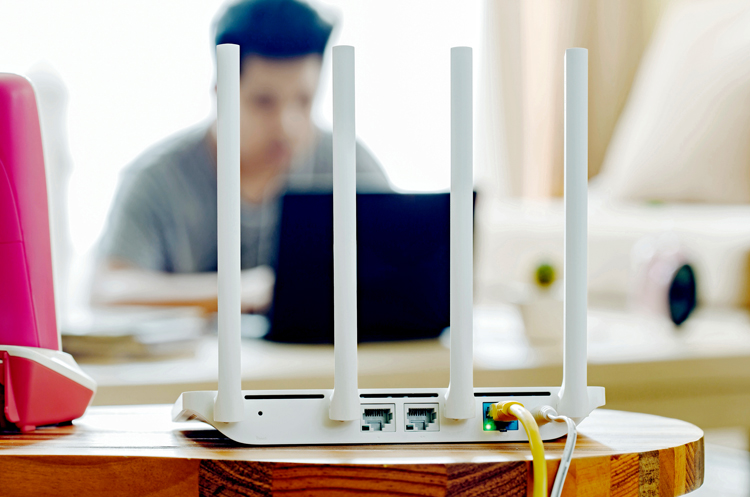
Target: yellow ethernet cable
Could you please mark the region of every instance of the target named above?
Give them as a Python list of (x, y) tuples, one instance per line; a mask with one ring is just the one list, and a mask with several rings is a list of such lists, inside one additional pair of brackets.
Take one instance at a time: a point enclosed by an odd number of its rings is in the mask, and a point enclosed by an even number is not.
[(521, 403), (513, 401), (506, 401), (490, 405), (489, 415), (496, 421), (506, 421), (518, 419), (522, 425), (528, 437), (532, 454), (533, 478), (533, 497), (547, 497), (547, 468), (545, 458), (544, 448), (537, 423), (533, 416)]

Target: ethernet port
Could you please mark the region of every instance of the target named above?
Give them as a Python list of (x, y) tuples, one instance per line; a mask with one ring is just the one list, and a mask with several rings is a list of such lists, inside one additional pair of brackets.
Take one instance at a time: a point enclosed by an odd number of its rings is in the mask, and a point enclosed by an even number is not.
[(489, 415), (490, 406), (494, 403), (490, 402), (485, 402), (483, 405), (484, 418), (483, 419), (483, 431), (496, 431), (505, 432), (511, 430), (518, 430), (518, 422), (517, 420), (505, 422), (501, 421), (496, 421)]
[(440, 431), (439, 420), (439, 412), (437, 402), (430, 404), (405, 404), (405, 431)]
[(395, 404), (363, 404), (361, 407), (361, 431), (368, 431), (372, 432), (376, 431), (395, 432), (396, 426), (394, 417), (395, 409)]

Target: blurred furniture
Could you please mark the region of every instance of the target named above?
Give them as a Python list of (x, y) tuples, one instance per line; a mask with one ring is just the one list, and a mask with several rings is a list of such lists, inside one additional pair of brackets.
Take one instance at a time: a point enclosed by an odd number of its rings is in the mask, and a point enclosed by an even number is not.
[[(642, 239), (657, 237), (670, 237), (679, 244), (696, 272), (699, 304), (713, 306), (737, 306), (747, 304), (750, 275), (747, 270), (750, 251), (750, 204), (726, 205), (712, 204), (660, 203), (612, 201), (593, 187), (589, 199), (589, 275), (589, 294), (592, 301), (601, 296), (626, 300), (632, 290), (634, 250)], [(563, 278), (563, 200), (498, 200), (486, 199), (477, 206), (476, 279), (476, 293), (478, 302), (493, 302), (509, 297), (506, 286), (510, 283), (531, 283), (538, 263), (548, 262), (555, 266), (559, 278)]]
[(672, 202), (700, 202), (720, 204), (750, 204), (750, 149), (747, 138), (750, 133), (750, 41), (746, 29), (750, 21), (750, 4), (744, 1), (691, 0), (671, 2), (641, 62), (627, 101), (607, 149), (601, 177), (597, 179), (613, 200), (656, 200)]
[[(528, 444), (431, 444), (427, 451), (424, 445), (253, 447), (237, 445), (201, 423), (170, 423), (170, 406), (95, 407), (72, 426), (53, 427), (29, 434), (0, 436), (0, 486), (5, 496), (38, 494), (41, 488), (55, 489), (55, 495), (83, 497), (90, 495), (181, 495), (359, 495), (364, 491), (387, 495), (525, 495), (532, 473)], [(691, 492), (702, 484), (704, 473), (703, 432), (691, 424), (674, 419), (599, 409), (581, 425), (574, 458), (566, 483), (565, 495), (617, 495), (676, 496)], [(549, 458), (560, 459), (565, 438), (544, 445)], [(549, 460), (550, 482), (557, 470), (558, 460)]]
[[(666, 321), (655, 321), (615, 310), (591, 310), (589, 322), (589, 384), (606, 386), (607, 408), (682, 418), (704, 429), (726, 427), (750, 427), (750, 314), (744, 311), (717, 311), (700, 309), (677, 331)], [(529, 347), (523, 332), (519, 313), (512, 307), (478, 307), (475, 313), (475, 385), (479, 387), (557, 385), (562, 380), (562, 355), (559, 347)], [(98, 381), (99, 389), (94, 400), (95, 405), (173, 403), (182, 391), (216, 389), (217, 351), (215, 338), (208, 337), (201, 341), (194, 357), (152, 361), (83, 363), (82, 368)], [(261, 340), (243, 340), (243, 389), (331, 388), (333, 384), (333, 348), (327, 345), (296, 345), (272, 343)], [(359, 384), (360, 388), (443, 387), (449, 382), (449, 349), (439, 340), (363, 344), (359, 346)], [(699, 407), (708, 404), (733, 407), (711, 411)]]
[(586, 2), (566, 0), (551, 4), (513, 0), (486, 3), (483, 35), (487, 54), (483, 90), (485, 95), (482, 139), (488, 156), (487, 187), (498, 195), (538, 198), (563, 194), (563, 124), (562, 53), (571, 46), (589, 49), (589, 176), (604, 175), (613, 199), (633, 199), (743, 203), (750, 201), (750, 148), (746, 147), (750, 124), (750, 38), (746, 37), (750, 5), (744, 0), (674, 0)]

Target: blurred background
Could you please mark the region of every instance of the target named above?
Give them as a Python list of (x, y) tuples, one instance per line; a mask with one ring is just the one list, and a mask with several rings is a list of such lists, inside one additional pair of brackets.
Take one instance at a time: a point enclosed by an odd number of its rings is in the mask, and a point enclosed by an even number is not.
[[(450, 46), (474, 47), (475, 188), (477, 192), (475, 238), (476, 367), (491, 371), (559, 364), (562, 332), (563, 230), (563, 53), (575, 45), (589, 49), (589, 355), (593, 376), (615, 364), (652, 365), (640, 380), (646, 388), (623, 396), (658, 398), (667, 390), (686, 399), (692, 385), (707, 398), (721, 390), (739, 413), (750, 406), (750, 325), (746, 308), (750, 299), (750, 6), (746, 0), (567, 0), (563, 1), (479, 0), (337, 1), (314, 2), (320, 13), (336, 21), (313, 114), (322, 128), (331, 128), (330, 46), (349, 43), (357, 48), (357, 135), (379, 160), (393, 186), (404, 192), (445, 192), (450, 184)], [(124, 167), (155, 142), (184, 128), (213, 119), (213, 67), (210, 25), (223, 0), (29, 1), (2, 3), (0, 19), (0, 71), (25, 74), (37, 87), (46, 156), (59, 314), (63, 329), (86, 311), (93, 255)], [(704, 495), (748, 495), (747, 417), (715, 422), (691, 420), (711, 430), (725, 486)], [(147, 368), (108, 369), (94, 361), (89, 371), (105, 384), (134, 384), (155, 373)], [(617, 390), (607, 390), (613, 406), (681, 417), (682, 403), (617, 405)], [(144, 401), (171, 402), (155, 396)]]
[[(113, 2), (106, 5), (83, 0), (68, 2), (34, 1), (4, 3), (0, 30), (2, 70), (26, 75), (49, 70), (59, 79), (68, 114), (57, 129), (69, 152), (66, 180), (69, 176), (68, 199), (69, 238), (74, 266), (83, 263), (102, 232), (121, 170), (150, 146), (169, 135), (212, 117), (214, 73), (210, 25), (224, 1)], [(357, 133), (376, 154), (394, 185), (409, 191), (447, 190), (450, 182), (449, 135), (449, 48), (465, 44), (481, 51), (482, 1), (462, 3), (422, 1), (403, 3), (349, 2), (343, 1), (316, 4), (333, 19), (340, 19), (327, 52), (333, 44), (354, 44), (357, 48)], [(324, 127), (330, 128), (331, 116), (330, 62), (327, 56), (313, 116)]]

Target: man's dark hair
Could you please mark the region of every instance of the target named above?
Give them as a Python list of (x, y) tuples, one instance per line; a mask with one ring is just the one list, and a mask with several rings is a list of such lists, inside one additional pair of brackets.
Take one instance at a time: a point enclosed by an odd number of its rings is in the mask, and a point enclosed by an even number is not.
[(252, 53), (264, 57), (281, 59), (316, 54), (322, 55), (324, 51), (333, 28), (332, 24), (326, 21), (309, 4), (296, 0), (243, 0), (228, 7), (217, 19), (215, 25), (215, 44), (231, 43), (239, 45), (241, 60)]

